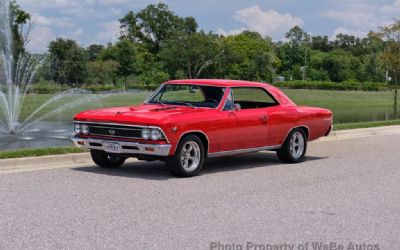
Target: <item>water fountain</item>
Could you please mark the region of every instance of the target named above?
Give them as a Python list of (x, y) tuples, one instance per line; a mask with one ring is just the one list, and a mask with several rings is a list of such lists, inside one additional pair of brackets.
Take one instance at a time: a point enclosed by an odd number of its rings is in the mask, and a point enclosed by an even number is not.
[[(57, 116), (60, 117), (67, 111), (77, 106), (99, 100), (108, 95), (88, 95), (88, 93), (79, 89), (71, 89), (54, 95), (43, 100), (36, 100), (32, 102), (33, 97), (28, 93), (32, 84), (35, 79), (35, 74), (42, 65), (41, 61), (34, 56), (26, 53), (20, 55), (15, 59), (13, 53), (13, 37), (12, 32), (10, 6), (9, 2), (4, 0), (0, 2), (0, 150), (5, 149), (13, 149), (22, 147), (51, 146), (63, 145), (70, 142), (70, 138), (72, 133), (71, 124), (72, 114), (69, 114), (67, 120), (64, 116), (61, 123), (57, 120)], [(33, 109), (29, 106), (29, 112), (22, 112), (26, 106), (32, 105), (32, 103), (39, 104)], [(27, 96), (31, 99), (29, 103), (25, 105)], [(65, 141), (60, 143), (60, 139)]]

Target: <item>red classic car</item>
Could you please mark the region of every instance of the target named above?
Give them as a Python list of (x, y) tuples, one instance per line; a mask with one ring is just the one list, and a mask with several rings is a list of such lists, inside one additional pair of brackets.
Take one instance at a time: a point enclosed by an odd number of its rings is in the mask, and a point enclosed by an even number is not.
[(224, 80), (174, 80), (162, 84), (142, 105), (92, 110), (79, 113), (74, 119), (75, 136), (73, 140), (77, 146), (90, 149), (93, 160), (99, 167), (112, 168), (120, 167), (128, 157), (135, 157), (141, 160), (160, 160), (165, 162), (174, 175), (186, 177), (198, 174), (206, 158), (225, 156), (267, 150), (276, 151), (280, 160), (286, 163), (296, 163), (304, 160), (308, 142), (329, 134), (332, 127), (332, 112), (321, 108), (297, 106), (279, 89), (268, 84), (242, 81)]

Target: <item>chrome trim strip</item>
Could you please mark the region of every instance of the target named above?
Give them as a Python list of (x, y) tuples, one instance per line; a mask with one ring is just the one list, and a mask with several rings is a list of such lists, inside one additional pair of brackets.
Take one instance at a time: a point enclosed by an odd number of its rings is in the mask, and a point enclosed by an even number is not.
[[(121, 145), (121, 154), (139, 154), (143, 155), (164, 156), (169, 156), (171, 145), (169, 144), (144, 144), (136, 142), (128, 142), (108, 140), (89, 139), (85, 139), (77, 137), (72, 138), (74, 143), (77, 147), (82, 148), (100, 150), (104, 151), (103, 147), (104, 143), (117, 143)], [(124, 145), (126, 147), (137, 147), (139, 150), (131, 149), (123, 149)], [(145, 148), (153, 148), (155, 152), (150, 152), (145, 150)], [(91, 146), (90, 143), (102, 144), (100, 146)], [(78, 144), (78, 142), (83, 142), (83, 145)]]
[(276, 145), (274, 146), (269, 146), (254, 148), (245, 149), (241, 149), (229, 151), (224, 151), (213, 153), (211, 153), (207, 156), (210, 158), (227, 156), (231, 155), (244, 154), (249, 153), (262, 151), (267, 150), (271, 150), (278, 149), (282, 146), (280, 145)]
[(155, 97), (164, 86), (165, 83), (161, 84), (145, 101), (144, 100), (144, 104), (149, 104), (149, 101)]
[(282, 143), (282, 145), (283, 145), (288, 137), (292, 131), (293, 130), (297, 128), (303, 127), (307, 128), (308, 135), (307, 137), (307, 141), (309, 141), (310, 134), (310, 130), (308, 126), (306, 125), (296, 125), (296, 126), (291, 128), (287, 134), (285, 138)]
[(136, 128), (138, 129), (132, 128), (115, 128), (108, 126), (97, 126), (93, 124), (90, 125), (94, 125), (92, 127), (107, 129), (113, 129), (124, 130), (131, 131), (140, 130), (141, 132), (142, 128)]
[(208, 145), (207, 151), (207, 155), (208, 155), (210, 146), (210, 141), (207, 135), (204, 131), (200, 130), (188, 130), (190, 131), (185, 131), (185, 132), (181, 134), (178, 140), (178, 144), (177, 142), (175, 149), (176, 150), (178, 146), (181, 141), (182, 137), (188, 134), (193, 133), (200, 133), (204, 135), (206, 137)]
[(143, 138), (141, 137), (134, 137), (118, 136), (113, 136), (111, 135), (99, 134), (92, 133), (88, 136), (99, 136), (104, 137), (117, 138), (132, 139), (139, 139), (143, 140)]
[[(164, 86), (169, 85), (184, 85), (186, 84), (183, 82), (178, 84), (176, 83), (172, 83), (166, 82), (162, 84), (161, 85), (161, 86), (155, 90), (151, 96), (147, 99), (145, 100), (144, 104), (149, 105), (153, 105), (158, 103), (150, 103), (150, 100), (152, 100)], [(216, 108), (206, 107), (200, 107), (194, 106), (196, 110), (198, 108), (204, 109), (217, 110), (220, 106), (222, 101), (223, 101), (223, 97), (222, 97)], [(214, 87), (219, 88), (227, 88), (213, 85), (200, 85), (191, 83), (187, 83), (186, 85), (200, 86)], [(186, 105), (177, 104), (173, 104), (165, 103), (165, 105), (178, 106), (184, 106)], [(203, 95), (204, 97), (204, 94), (202, 90), (201, 90)]]
[(160, 128), (158, 127), (153, 126), (137, 125), (127, 124), (119, 123), (115, 123), (105, 122), (107, 123), (101, 122), (95, 122), (85, 121), (75, 120), (72, 122), (77, 123), (86, 124), (103, 125), (108, 126), (106, 125), (117, 126), (133, 127), (146, 128)]

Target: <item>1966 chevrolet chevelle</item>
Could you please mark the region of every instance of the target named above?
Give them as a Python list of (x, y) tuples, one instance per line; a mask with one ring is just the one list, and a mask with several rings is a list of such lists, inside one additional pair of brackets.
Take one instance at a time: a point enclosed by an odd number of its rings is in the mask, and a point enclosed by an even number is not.
[(206, 158), (232, 155), (267, 150), (276, 151), (280, 160), (287, 163), (296, 163), (303, 160), (307, 149), (307, 142), (329, 134), (332, 127), (332, 113), (327, 109), (297, 106), (280, 90), (268, 84), (251, 82), (226, 80), (177, 80), (164, 83), (140, 106), (120, 107), (85, 111), (75, 116), (74, 121), (75, 135), (73, 139), (76, 146), (90, 149), (92, 158), (98, 166), (106, 168), (116, 168), (122, 166), (128, 157), (135, 157), (141, 160), (163, 160), (174, 175), (185, 177), (193, 176), (199, 173)]

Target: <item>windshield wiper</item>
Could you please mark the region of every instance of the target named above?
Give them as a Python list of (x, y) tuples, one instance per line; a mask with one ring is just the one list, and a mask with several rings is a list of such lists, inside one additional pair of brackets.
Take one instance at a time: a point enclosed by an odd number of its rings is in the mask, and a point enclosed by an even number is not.
[(198, 108), (196, 107), (192, 104), (188, 102), (175, 101), (172, 103), (180, 105), (178, 104), (180, 104), (188, 106), (193, 108), (194, 109)]
[(161, 105), (166, 106), (166, 103), (162, 102), (164, 101), (158, 100), (157, 99), (156, 103)]

